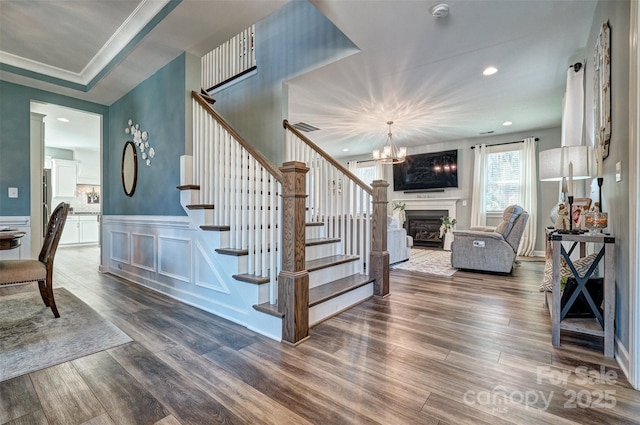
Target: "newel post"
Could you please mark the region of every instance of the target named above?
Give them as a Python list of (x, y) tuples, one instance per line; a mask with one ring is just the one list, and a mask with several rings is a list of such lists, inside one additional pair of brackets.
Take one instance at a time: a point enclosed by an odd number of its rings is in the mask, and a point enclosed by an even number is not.
[(373, 191), (372, 198), (373, 205), (371, 241), (370, 266), (370, 275), (375, 278), (374, 289), (375, 296), (387, 296), (389, 293), (389, 254), (387, 250), (387, 189), (390, 184), (383, 180), (375, 180), (372, 184)]
[(284, 314), (282, 328), (282, 339), (288, 343), (297, 344), (308, 337), (309, 327), (309, 275), (306, 269), (305, 258), (305, 232), (306, 174), (309, 170), (303, 162), (291, 161), (284, 163), (280, 169), (283, 175), (282, 194), (283, 199), (282, 224), (282, 259), (281, 270), (278, 276), (278, 309), (280, 313)]

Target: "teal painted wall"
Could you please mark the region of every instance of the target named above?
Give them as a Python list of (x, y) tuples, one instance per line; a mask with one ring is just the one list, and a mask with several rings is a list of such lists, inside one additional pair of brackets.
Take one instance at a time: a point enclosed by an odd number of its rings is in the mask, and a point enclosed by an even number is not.
[[(629, 296), (630, 292), (629, 259), (629, 188), (628, 174), (629, 164), (629, 50), (630, 1), (608, 1), (600, 0), (596, 9), (589, 37), (586, 43), (587, 59), (585, 82), (585, 123), (587, 136), (592, 139), (594, 86), (593, 81), (593, 53), (602, 23), (608, 20), (610, 25), (611, 61), (611, 119), (612, 124), (609, 157), (604, 160), (603, 165), (604, 184), (602, 188), (603, 210), (608, 212), (609, 222), (608, 230), (616, 239), (616, 259), (617, 263), (616, 276), (616, 315), (615, 322), (616, 336), (625, 347), (629, 348)], [(622, 181), (615, 182), (615, 164), (621, 162), (623, 173)]]
[[(176, 188), (180, 183), (180, 157), (185, 151), (185, 54), (183, 53), (117, 101), (109, 107), (109, 138), (103, 149), (104, 177), (102, 192), (103, 198), (103, 213), (111, 215), (162, 215), (167, 216), (186, 215), (180, 203), (180, 194)], [(121, 176), (121, 167), (122, 153), (125, 142), (132, 139), (131, 135), (124, 132), (129, 119), (149, 133), (149, 143), (156, 153), (151, 166), (147, 166), (138, 149), (138, 177), (135, 192), (132, 197), (126, 196), (122, 187)]]
[(213, 95), (217, 102), (214, 107), (248, 142), (259, 150), (277, 166), (281, 165), (284, 158), (284, 146), (285, 134), (281, 123), (287, 116), (287, 97), (285, 85), (286, 80), (358, 52), (358, 48), (331, 22), (312, 5), (306, 1), (295, 1), (289, 3), (268, 17), (256, 23), (256, 33), (255, 38), (257, 74)]
[[(101, 114), (104, 123), (108, 122), (109, 107), (77, 99), (0, 80), (0, 216), (30, 216), (30, 104), (32, 100), (55, 104), (80, 110)], [(18, 187), (19, 197), (10, 199), (7, 192), (7, 187)], [(109, 132), (106, 123), (103, 127), (103, 140), (108, 140)]]

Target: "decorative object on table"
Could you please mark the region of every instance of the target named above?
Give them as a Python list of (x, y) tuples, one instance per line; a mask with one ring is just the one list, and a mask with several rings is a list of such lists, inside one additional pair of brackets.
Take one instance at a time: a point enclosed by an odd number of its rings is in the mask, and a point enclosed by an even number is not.
[(440, 231), (440, 238), (444, 238), (443, 249), (447, 251), (451, 251), (451, 245), (453, 241), (453, 228), (458, 221), (454, 218), (444, 216), (440, 218), (441, 222)]
[(565, 204), (562, 203), (557, 206), (557, 216), (554, 227), (558, 230), (569, 230), (569, 215), (568, 210)]
[(590, 211), (585, 213), (584, 222), (585, 228), (589, 230), (589, 234), (596, 234), (603, 231), (608, 225), (608, 213), (604, 212), (596, 211)]
[(386, 142), (382, 149), (375, 149), (372, 153), (373, 159), (377, 162), (383, 164), (399, 164), (405, 161), (407, 153), (407, 147), (399, 147), (393, 142), (393, 138), (391, 128), (393, 121), (387, 121), (387, 125), (389, 126)]
[(155, 156), (155, 149), (150, 146), (149, 137), (148, 131), (141, 130), (139, 124), (133, 124), (133, 120), (129, 118), (128, 122), (128, 126), (124, 130), (126, 134), (131, 134), (133, 137), (133, 142), (138, 149), (140, 150), (142, 159), (147, 166), (151, 166), (151, 161)]
[(589, 210), (592, 200), (589, 198), (580, 198), (570, 197), (571, 203), (567, 202), (567, 206), (571, 211), (571, 218), (570, 222), (569, 231), (579, 233), (583, 233), (584, 231), (582, 224), (584, 220), (582, 216), (583, 213)]
[[(602, 23), (599, 35), (596, 41), (594, 56), (594, 105), (593, 109), (594, 117), (594, 133), (596, 140), (596, 146), (602, 145), (603, 149), (602, 155), (602, 159), (606, 159), (609, 155), (609, 151), (611, 136), (611, 80), (610, 69), (611, 57), (610, 34), (609, 22), (607, 21)], [(598, 177), (602, 177), (599, 173)]]
[(396, 215), (398, 219), (399, 227), (402, 228), (404, 227), (404, 223), (406, 219), (406, 215), (405, 210), (406, 205), (404, 202), (398, 201), (393, 201), (392, 203), (392, 207), (394, 214), (395, 215)]

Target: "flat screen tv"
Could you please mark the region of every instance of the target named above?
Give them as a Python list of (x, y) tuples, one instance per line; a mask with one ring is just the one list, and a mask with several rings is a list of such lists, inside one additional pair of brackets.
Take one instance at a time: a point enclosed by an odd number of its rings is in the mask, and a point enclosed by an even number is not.
[(451, 150), (440, 152), (419, 154), (407, 156), (405, 162), (393, 165), (394, 191), (414, 191), (434, 189), (454, 188), (458, 188), (457, 159), (457, 150)]

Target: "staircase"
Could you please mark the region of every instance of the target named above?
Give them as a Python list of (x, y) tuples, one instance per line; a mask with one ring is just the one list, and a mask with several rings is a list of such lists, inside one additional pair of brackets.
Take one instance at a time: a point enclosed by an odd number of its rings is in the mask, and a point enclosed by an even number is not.
[[(324, 159), (324, 153), (293, 128), (288, 137), (289, 161), (279, 170), (245, 141), (211, 108), (211, 98), (193, 91), (194, 139), (193, 156), (181, 157), (181, 202), (192, 223), (215, 248), (208, 255), (219, 256), (227, 274), (240, 285), (253, 285), (245, 307), (260, 317), (249, 327), (266, 335), (296, 344), (307, 338), (308, 328), (384, 290), (384, 249), (372, 254), (372, 190), (332, 159)], [(385, 226), (381, 226), (386, 232), (386, 183), (378, 211), (384, 211)], [(378, 262), (372, 267), (373, 273), (367, 270), (367, 263)], [(388, 282), (388, 253), (385, 276)]]

